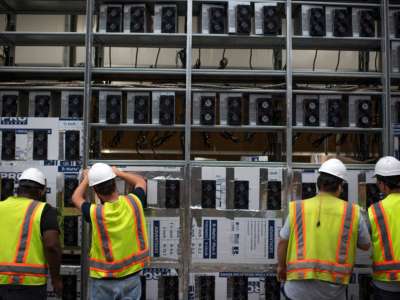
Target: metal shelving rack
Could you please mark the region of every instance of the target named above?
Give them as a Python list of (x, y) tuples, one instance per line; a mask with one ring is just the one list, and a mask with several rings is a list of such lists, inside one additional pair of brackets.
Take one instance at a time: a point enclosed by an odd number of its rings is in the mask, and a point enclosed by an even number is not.
[[(52, 90), (83, 89), (85, 98), (84, 121), (84, 134), (89, 142), (91, 128), (107, 128), (137, 130), (171, 130), (185, 132), (185, 152), (182, 160), (165, 161), (129, 160), (101, 160), (112, 165), (152, 166), (179, 166), (185, 169), (184, 200), (181, 209), (172, 213), (180, 216), (181, 230), (181, 255), (178, 262), (156, 262), (153, 267), (179, 268), (180, 278), (180, 299), (187, 299), (190, 272), (217, 271), (224, 269), (244, 271), (273, 271), (273, 265), (266, 266), (219, 264), (215, 265), (191, 263), (191, 225), (193, 216), (225, 216), (233, 213), (228, 211), (200, 210), (191, 207), (191, 173), (193, 167), (212, 166), (234, 167), (241, 166), (281, 167), (287, 169), (288, 184), (285, 188), (287, 201), (291, 200), (291, 183), (294, 169), (315, 169), (318, 165), (299, 163), (294, 163), (292, 147), (294, 133), (298, 131), (343, 132), (362, 132), (381, 133), (383, 142), (382, 151), (384, 155), (393, 153), (393, 134), (390, 110), (391, 83), (400, 78), (391, 72), (389, 28), (388, 22), (389, 0), (336, 2), (330, 1), (278, 1), (285, 4), (286, 16), (292, 16), (293, 5), (306, 4), (357, 6), (363, 7), (368, 6), (380, 8), (381, 14), (381, 38), (364, 39), (338, 38), (311, 38), (294, 36), (291, 30), (287, 30), (286, 34), (278, 37), (254, 36), (237, 36), (225, 35), (207, 36), (192, 32), (194, 6), (200, 2), (196, 0), (178, 1), (180, 6), (186, 8), (186, 33), (172, 34), (130, 34), (120, 33), (114, 34), (94, 32), (93, 27), (97, 6), (101, 0), (22, 0), (18, 1), (2, 0), (0, 4), (0, 13), (9, 14), (12, 26), (16, 14), (86, 14), (86, 33), (70, 32), (57, 33), (13, 32), (13, 26), (9, 27), (10, 31), (0, 33), (0, 45), (9, 47), (11, 54), (15, 46), (85, 46), (85, 62), (94, 62), (96, 57), (96, 47), (114, 46), (119, 47), (151, 47), (186, 48), (186, 69), (108, 68), (95, 64), (86, 63), (84, 67), (16, 67), (11, 64), (0, 68), (0, 81), (33, 79), (44, 80), (83, 80), (83, 85), (72, 87), (63, 85), (27, 87), (22, 85), (17, 89), (45, 89)], [(178, 80), (184, 83), (184, 87), (173, 88), (185, 93), (185, 124), (171, 127), (159, 127), (151, 125), (109, 125), (89, 123), (92, 92), (100, 89), (91, 81), (104, 80), (155, 80), (165, 78), (172, 82)], [(286, 95), (286, 126), (256, 127), (251, 126), (233, 127), (217, 126), (213, 128), (191, 125), (192, 93), (205, 90), (192, 84), (192, 82), (205, 81), (210, 78), (230, 82), (279, 82), (285, 85), (283, 89), (260, 89), (244, 88), (232, 89), (237, 92), (274, 93)], [(293, 94), (365, 94), (382, 96), (383, 110), (383, 128), (362, 129), (354, 128), (309, 128), (292, 126), (292, 116)], [(284, 162), (255, 163), (232, 161), (193, 161), (191, 155), (191, 143), (192, 133), (205, 130), (222, 131), (228, 129), (232, 131), (276, 132), (284, 132), (286, 149)], [(192, 69), (192, 48), (223, 48), (250, 49), (279, 48), (286, 49), (286, 70), (242, 70)], [(382, 72), (318, 72), (297, 70), (293, 70), (293, 50), (317, 49), (324, 50), (380, 50), (382, 55)], [(375, 83), (382, 86), (382, 91), (367, 91), (347, 92), (307, 90), (296, 89), (294, 83), (328, 82), (333, 83)], [(82, 263), (82, 278), (87, 278), (88, 227), (83, 225)], [(84, 167), (97, 161), (89, 159), (89, 144), (85, 143)], [(264, 212), (238, 212), (235, 216), (264, 216)], [(349, 165), (349, 169), (360, 170), (370, 170), (372, 165)], [(82, 280), (82, 299), (86, 298), (87, 281)], [(153, 89), (123, 87), (121, 91), (138, 90), (148, 91)], [(292, 28), (293, 18), (287, 17), (286, 28)], [(125, 0), (111, 0), (106, 3), (129, 3)], [(207, 91), (226, 91), (218, 88), (206, 88)], [(16, 88), (5, 85), (0, 89)]]

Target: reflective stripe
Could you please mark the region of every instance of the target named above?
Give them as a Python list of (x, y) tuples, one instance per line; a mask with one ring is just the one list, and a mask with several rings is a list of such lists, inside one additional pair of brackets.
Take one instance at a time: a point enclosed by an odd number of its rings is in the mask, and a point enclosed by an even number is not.
[(100, 205), (99, 204), (96, 208), (95, 212), (96, 216), (96, 220), (98, 227), (98, 231), (100, 236), (101, 242), (101, 246), (104, 252), (105, 257), (107, 261), (113, 261), (113, 258), (110, 246), (108, 235), (105, 226), (103, 215), (104, 211), (104, 207)]
[(376, 219), (375, 219), (378, 230), (382, 244), (383, 248), (383, 255), (386, 261), (390, 261), (393, 260), (391, 245), (389, 243), (390, 236), (387, 230), (384, 214), (383, 209), (381, 206), (381, 202), (378, 202), (372, 206), (372, 210), (373, 209), (375, 213)]
[(341, 230), (342, 234), (338, 239), (338, 246), (339, 250), (338, 263), (342, 264), (346, 262), (348, 251), (347, 251), (350, 240), (351, 234), (351, 230), (353, 225), (354, 217), (354, 205), (349, 203), (345, 206), (344, 219), (342, 231)]
[(297, 257), (299, 260), (304, 259), (305, 250), (304, 249), (304, 228), (303, 219), (302, 202), (298, 200), (295, 204), (295, 222), (297, 238)]
[(391, 271), (400, 272), (400, 262), (396, 263), (382, 264), (379, 265), (375, 264), (373, 266), (374, 272), (378, 272)]
[(127, 197), (132, 206), (135, 216), (137, 232), (139, 240), (140, 248), (139, 246), (139, 251), (144, 250), (146, 247), (143, 230), (142, 223), (143, 221), (140, 212), (139, 208), (135, 200), (132, 195), (128, 194)]
[(128, 258), (124, 260), (119, 262), (107, 263), (99, 262), (94, 260), (90, 260), (90, 267), (93, 268), (97, 269), (104, 270), (104, 272), (117, 272), (122, 269), (128, 267), (145, 259), (149, 256), (149, 251), (145, 251), (137, 255), (135, 255)]
[(33, 220), (33, 214), (36, 208), (39, 204), (40, 203), (36, 201), (32, 201), (28, 207), (25, 216), (22, 227), (19, 244), (16, 257), (15, 262), (20, 263), (24, 262), (25, 252), (26, 254), (27, 242), (30, 233), (31, 223)]
[(47, 273), (47, 269), (45, 266), (41, 267), (34, 267), (22, 265), (11, 265), (3, 264), (1, 265), (0, 266), (0, 273), (4, 272), (5, 273), (21, 273), (21, 275), (28, 273), (31, 274), (46, 275)]
[(307, 269), (315, 269), (316, 271), (320, 270), (329, 272), (334, 273), (350, 274), (352, 272), (352, 268), (350, 267), (338, 265), (328, 264), (324, 264), (320, 262), (296, 262), (292, 264), (287, 265), (287, 270), (290, 271), (300, 270)]

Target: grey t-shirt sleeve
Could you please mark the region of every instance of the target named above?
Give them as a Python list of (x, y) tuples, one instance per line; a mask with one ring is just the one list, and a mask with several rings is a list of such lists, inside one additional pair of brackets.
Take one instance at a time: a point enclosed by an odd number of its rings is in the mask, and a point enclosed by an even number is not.
[(367, 245), (371, 243), (370, 233), (369, 233), (366, 221), (365, 220), (364, 216), (361, 212), (360, 214), (358, 232), (358, 237), (357, 244), (358, 246), (363, 245)]
[(280, 234), (280, 238), (285, 240), (289, 240), (290, 236), (290, 221), (288, 216), (285, 221), (284, 225), (281, 229)]

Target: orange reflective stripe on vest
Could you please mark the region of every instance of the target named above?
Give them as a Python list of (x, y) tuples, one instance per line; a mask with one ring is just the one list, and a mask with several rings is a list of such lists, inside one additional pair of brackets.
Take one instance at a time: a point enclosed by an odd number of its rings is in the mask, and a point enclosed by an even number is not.
[(95, 212), (95, 217), (96, 223), (100, 237), (101, 246), (104, 256), (108, 262), (109, 262), (113, 261), (113, 257), (111, 247), (111, 243), (104, 220), (104, 206), (97, 206)]
[(333, 273), (344, 274), (348, 274), (352, 272), (352, 266), (347, 264), (343, 265), (335, 264), (330, 263), (330, 262), (315, 260), (306, 260), (302, 261), (297, 261), (293, 263), (289, 263), (287, 267), (288, 272), (293, 271), (299, 270), (314, 269), (321, 271), (323, 271)]
[(0, 273), (5, 273), (15, 275), (19, 274), (24, 275), (28, 274), (31, 276), (46, 276), (47, 274), (47, 270), (46, 266), (42, 265), (35, 266), (23, 264), (6, 264), (2, 263), (4, 264), (0, 264)]
[(107, 277), (112, 277), (112, 273), (117, 273), (135, 264), (141, 263), (145, 263), (149, 256), (149, 251), (146, 239), (145, 239), (143, 230), (145, 225), (140, 214), (140, 210), (135, 200), (131, 195), (127, 195), (126, 200), (131, 209), (135, 219), (136, 231), (132, 232), (137, 238), (137, 242), (139, 246), (139, 251), (129, 256), (119, 260), (114, 260), (111, 241), (108, 234), (104, 218), (104, 206), (97, 206), (95, 212), (95, 218), (97, 229), (99, 233), (102, 251), (106, 261), (93, 258), (90, 258), (90, 269), (106, 273)]
[(379, 202), (371, 206), (372, 211), (378, 231), (378, 235), (380, 240), (381, 247), (383, 251), (383, 255), (385, 260), (388, 261), (392, 261), (394, 256), (393, 253), (393, 249), (391, 236), (388, 229), (387, 223), (387, 219), (381, 202)]
[(134, 264), (141, 262), (146, 259), (149, 255), (148, 249), (138, 254), (132, 255), (132, 256), (119, 261), (115, 261), (108, 263), (99, 261), (92, 259), (91, 258), (90, 266), (91, 268), (99, 270), (99, 271), (108, 273), (119, 272), (125, 268), (126, 268)]
[(353, 222), (355, 214), (355, 206), (348, 203), (345, 207), (345, 211), (343, 215), (342, 226), (341, 231), (342, 235), (339, 235), (337, 253), (337, 257), (336, 259), (338, 263), (343, 264), (346, 262), (351, 238), (352, 229), (354, 222)]
[(143, 230), (143, 226), (145, 226), (143, 223), (143, 221), (140, 215), (139, 207), (138, 207), (136, 202), (131, 195), (127, 195), (127, 198), (132, 209), (133, 213), (135, 216), (137, 232), (136, 233), (138, 237), (139, 241), (139, 245), (140, 250), (146, 249), (147, 247), (146, 243), (145, 242)]
[(8, 275), (12, 275), (11, 282), (9, 283), (18, 284), (22, 281), (20, 276), (26, 275), (33, 276), (47, 276), (47, 270), (46, 265), (39, 265), (25, 264), (28, 252), (27, 253), (27, 248), (30, 242), (31, 238), (33, 222), (33, 217), (37, 208), (38, 208), (40, 203), (33, 200), (29, 205), (25, 213), (17, 248), (14, 260), (15, 263), (0, 263), (0, 272)]
[(305, 228), (304, 215), (303, 211), (304, 205), (303, 201), (298, 201), (296, 202), (295, 211), (295, 231), (296, 241), (297, 259), (300, 260), (304, 259), (305, 249)]

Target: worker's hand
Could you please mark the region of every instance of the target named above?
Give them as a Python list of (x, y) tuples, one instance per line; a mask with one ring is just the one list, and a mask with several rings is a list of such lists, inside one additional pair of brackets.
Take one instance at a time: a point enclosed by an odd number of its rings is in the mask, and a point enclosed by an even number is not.
[(120, 177), (120, 176), (122, 172), (123, 171), (120, 171), (117, 167), (113, 166), (112, 165), (112, 169), (116, 176), (119, 177)]
[(85, 168), (82, 172), (82, 179), (88, 178), (88, 174), (89, 170), (88, 167), (86, 170)]
[(286, 277), (287, 273), (286, 266), (279, 266), (278, 264), (277, 271), (277, 278), (279, 282), (283, 282), (286, 281)]
[(62, 297), (63, 287), (63, 283), (61, 277), (56, 277), (58, 278), (52, 278), (51, 280), (54, 291), (56, 293), (57, 297)]

